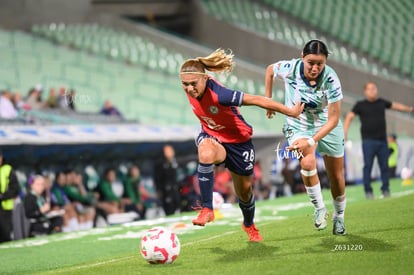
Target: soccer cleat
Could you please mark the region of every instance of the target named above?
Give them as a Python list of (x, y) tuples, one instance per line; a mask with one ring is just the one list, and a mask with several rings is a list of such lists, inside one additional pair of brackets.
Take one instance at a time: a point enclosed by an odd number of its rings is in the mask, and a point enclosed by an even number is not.
[(374, 198), (374, 196), (372, 192), (366, 192), (365, 195), (366, 199), (371, 200), (375, 199)]
[(388, 191), (383, 191), (381, 197), (379, 198), (389, 198), (390, 196), (390, 192)]
[(346, 235), (346, 230), (344, 222), (344, 219), (342, 218), (335, 217), (333, 220), (333, 234), (336, 235)]
[(214, 215), (214, 211), (213, 210), (206, 207), (203, 207), (200, 212), (196, 218), (192, 220), (193, 225), (204, 226), (205, 226), (205, 224), (209, 222), (213, 222), (215, 217)]
[(314, 223), (315, 229), (320, 230), (326, 229), (327, 225), (328, 212), (326, 208), (321, 208), (323, 209), (315, 209), (313, 219), (314, 219)]
[(242, 229), (248, 234), (249, 240), (249, 241), (254, 242), (259, 242), (263, 241), (263, 239), (259, 232), (259, 231), (255, 226), (254, 224), (248, 227), (244, 225), (244, 222), (242, 225)]

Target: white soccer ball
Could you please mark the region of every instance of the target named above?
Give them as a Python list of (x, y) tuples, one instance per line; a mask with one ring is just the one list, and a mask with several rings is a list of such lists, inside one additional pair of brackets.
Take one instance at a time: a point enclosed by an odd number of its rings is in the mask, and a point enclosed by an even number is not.
[(218, 192), (213, 192), (213, 209), (216, 209), (217, 210), (221, 208), (224, 202), (224, 199), (222, 195)]
[(165, 228), (161, 227), (155, 227), (146, 231), (143, 236), (141, 240), (140, 248), (140, 252), (142, 256), (148, 263), (153, 264), (169, 264), (174, 262), (178, 256), (180, 252), (180, 241), (175, 233)]

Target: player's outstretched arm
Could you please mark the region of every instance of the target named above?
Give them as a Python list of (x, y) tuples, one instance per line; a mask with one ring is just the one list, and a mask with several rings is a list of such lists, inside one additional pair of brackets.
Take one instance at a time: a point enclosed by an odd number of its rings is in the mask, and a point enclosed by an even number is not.
[(274, 111), (293, 117), (298, 117), (303, 110), (304, 106), (304, 104), (299, 102), (295, 104), (292, 108), (290, 108), (284, 105), (269, 98), (261, 96), (246, 94), (246, 92), (243, 96), (243, 101), (242, 105), (254, 105), (265, 109)]

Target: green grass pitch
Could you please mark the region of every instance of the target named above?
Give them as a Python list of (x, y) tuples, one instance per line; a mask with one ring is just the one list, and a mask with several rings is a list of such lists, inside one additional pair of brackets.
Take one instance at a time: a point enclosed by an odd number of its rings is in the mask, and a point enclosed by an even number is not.
[[(361, 185), (347, 187), (347, 196), (346, 223), (348, 234), (344, 236), (333, 236), (332, 231), (332, 222), (329, 221), (327, 230), (317, 231), (312, 228), (312, 207), (306, 195), (302, 194), (298, 195), (257, 202), (256, 213), (256, 224), (265, 239), (262, 243), (248, 243), (246, 234), (241, 230), (241, 213), (237, 206), (221, 211), (223, 217), (204, 227), (194, 227), (190, 222), (196, 213), (185, 213), (164, 219), (138, 222), (121, 226), (115, 226), (74, 233), (59, 234), (0, 244), (0, 274), (188, 274), (375, 274), (412, 274), (414, 267), (414, 185), (402, 186), (401, 181), (396, 179), (391, 182), (391, 198), (366, 200)], [(181, 253), (172, 265), (150, 265), (139, 254), (140, 237), (143, 231), (154, 226), (164, 226), (174, 230), (181, 241)], [(329, 190), (323, 190), (324, 199), (331, 214), (333, 206)], [(374, 190), (379, 194), (380, 183), (373, 183)]]

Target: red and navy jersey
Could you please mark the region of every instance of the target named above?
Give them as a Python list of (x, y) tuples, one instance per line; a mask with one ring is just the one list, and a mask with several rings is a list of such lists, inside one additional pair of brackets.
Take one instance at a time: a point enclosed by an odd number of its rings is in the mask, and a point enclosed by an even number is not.
[(243, 92), (229, 89), (223, 86), (213, 78), (209, 77), (206, 84), (206, 89), (202, 97), (197, 99), (187, 95), (193, 111), (195, 115), (199, 118), (203, 131), (216, 138), (223, 143), (242, 143), (250, 140), (253, 132), (252, 127), (244, 120), (237, 107), (242, 105)]

